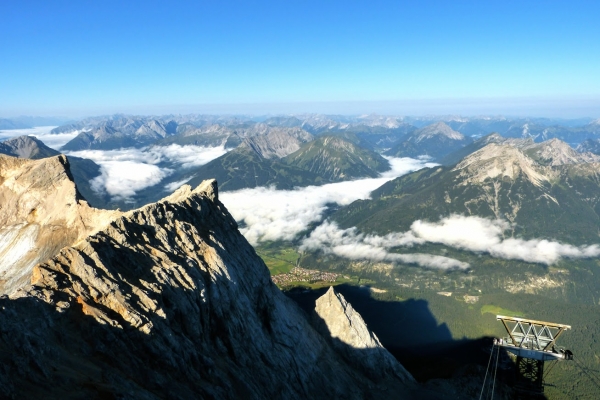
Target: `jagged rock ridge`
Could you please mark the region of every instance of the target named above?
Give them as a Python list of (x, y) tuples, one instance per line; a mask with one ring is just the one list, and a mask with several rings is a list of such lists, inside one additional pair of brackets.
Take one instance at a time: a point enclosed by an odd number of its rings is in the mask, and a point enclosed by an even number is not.
[[(106, 224), (85, 237), (70, 237), (69, 244), (29, 270), (17, 289), (0, 300), (0, 396), (11, 398), (43, 398), (122, 397), (147, 399), (162, 398), (362, 398), (379, 397), (414, 398), (419, 389), (411, 383), (409, 376), (384, 376), (374, 380), (365, 376), (361, 366), (352, 365), (315, 330), (294, 303), (283, 295), (270, 280), (268, 269), (239, 232), (236, 223), (219, 200), (215, 181), (206, 181), (193, 191), (188, 185), (161, 201), (127, 213), (119, 213), (99, 219)], [(68, 176), (64, 156), (38, 161), (11, 159), (3, 162), (22, 165), (30, 174), (52, 166), (56, 169), (53, 182), (36, 181), (47, 188), (48, 203), (37, 205), (39, 216), (54, 216), (72, 209), (69, 215), (81, 216), (85, 204), (61, 203), (60, 199), (77, 199), (75, 188), (59, 172)], [(13, 220), (30, 215), (30, 201)], [(6, 213), (2, 227), (13, 222)], [(10, 204), (24, 204), (20, 198), (13, 198)], [(50, 194), (52, 188), (58, 190), (53, 198)], [(5, 182), (12, 178), (5, 173)]]

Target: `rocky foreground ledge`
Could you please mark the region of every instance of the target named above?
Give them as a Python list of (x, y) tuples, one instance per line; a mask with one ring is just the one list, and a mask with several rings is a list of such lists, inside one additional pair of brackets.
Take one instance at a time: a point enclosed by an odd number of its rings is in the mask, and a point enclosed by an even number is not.
[[(13, 279), (0, 299), (0, 398), (127, 398), (146, 399), (169, 398), (244, 399), (347, 398), (442, 398), (419, 387), (401, 365), (384, 349), (347, 302), (330, 290), (320, 302), (313, 322), (271, 282), (268, 269), (237, 229), (237, 224), (219, 200), (216, 181), (205, 181), (195, 189), (185, 186), (163, 200), (126, 213), (91, 209), (77, 194), (63, 156), (37, 161), (0, 158), (0, 189), (2, 224), (0, 234), (35, 228), (36, 232), (50, 232), (41, 239), (35, 234), (25, 254), (27, 263), (12, 260), (11, 268), (2, 272)], [(12, 247), (5, 245), (0, 257), (0, 265), (4, 265)], [(50, 233), (67, 229), (72, 232), (56, 235)], [(34, 186), (43, 196), (32, 196)], [(44, 261), (34, 258), (51, 253)]]

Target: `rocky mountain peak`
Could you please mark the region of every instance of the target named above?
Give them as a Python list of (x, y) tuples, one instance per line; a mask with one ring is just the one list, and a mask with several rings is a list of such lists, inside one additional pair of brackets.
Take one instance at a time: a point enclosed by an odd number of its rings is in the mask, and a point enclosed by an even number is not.
[[(79, 199), (64, 156), (34, 161), (1, 156), (0, 160), (1, 186), (0, 263), (4, 290), (9, 280), (20, 284), (8, 285), (10, 297), (0, 296), (0, 398), (96, 398), (100, 397), (257, 399), (270, 398), (381, 398), (392, 392), (396, 398), (415, 398), (417, 389), (409, 375), (380, 346), (374, 335), (359, 326), (362, 320), (341, 297), (318, 308), (324, 317), (332, 321), (350, 318), (357, 337), (332, 345), (330, 336), (314, 330), (305, 314), (272, 283), (268, 269), (237, 228), (237, 224), (219, 200), (216, 180), (203, 181), (195, 190), (186, 185), (160, 201), (126, 213), (90, 209)], [(355, 352), (368, 356), (364, 361), (347, 356)], [(14, 266), (25, 256), (28, 265)]]
[(438, 136), (445, 137), (452, 140), (464, 140), (467, 138), (462, 134), (454, 130), (444, 122), (438, 122), (420, 129), (414, 132), (413, 136), (415, 141), (418, 142)]
[(600, 162), (600, 156), (598, 156), (589, 152), (578, 152), (566, 143), (558, 139), (554, 138), (543, 142), (524, 147), (537, 161), (545, 165), (555, 166), (560, 165), (575, 164), (591, 162)]
[(500, 144), (492, 143), (466, 157), (460, 162), (456, 166), (453, 170), (460, 171), (460, 175), (464, 178), (463, 184), (474, 182), (480, 183), (489, 178), (505, 177), (514, 180), (520, 177), (524, 177), (536, 186), (541, 186), (550, 179), (539, 171), (539, 167), (535, 161), (528, 157), (519, 149), (507, 144)]
[(324, 177), (330, 181), (337, 181), (356, 178), (368, 177), (377, 177), (379, 173), (389, 169), (389, 162), (376, 152), (364, 149), (351, 142), (340, 137), (327, 135), (321, 136), (310, 142), (305, 144), (297, 151), (285, 157), (284, 161), (288, 164), (310, 171)]
[(333, 346), (355, 365), (360, 365), (369, 376), (381, 376), (392, 374), (405, 381), (413, 381), (414, 379), (394, 357), (383, 347), (375, 334), (367, 326), (363, 319), (346, 300), (341, 293), (336, 293), (332, 286), (324, 295), (317, 299), (315, 311), (328, 334), (333, 340)]
[(43, 142), (32, 136), (18, 136), (20, 137), (13, 138), (0, 143), (0, 153), (20, 158), (37, 159), (58, 155), (60, 153), (46, 146)]
[(577, 151), (581, 153), (585, 153), (589, 152), (598, 155), (600, 154), (600, 140), (598, 139), (586, 139), (586, 140), (579, 144), (575, 151)]
[(271, 127), (270, 126), (266, 134), (251, 136), (244, 139), (242, 145), (251, 149), (263, 158), (282, 158), (300, 149), (302, 144), (312, 141), (314, 137), (309, 133), (298, 127), (291, 128)]

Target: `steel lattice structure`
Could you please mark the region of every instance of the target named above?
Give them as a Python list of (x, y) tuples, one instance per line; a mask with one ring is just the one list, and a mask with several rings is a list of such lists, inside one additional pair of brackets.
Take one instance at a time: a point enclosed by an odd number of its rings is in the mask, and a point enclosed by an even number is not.
[(496, 319), (502, 322), (508, 334), (505, 338), (496, 340), (495, 344), (516, 356), (517, 372), (517, 383), (515, 387), (520, 393), (529, 396), (543, 393), (543, 369), (545, 361), (572, 360), (573, 356), (571, 351), (556, 347), (556, 340), (567, 330), (572, 328), (568, 325), (521, 318), (497, 315)]

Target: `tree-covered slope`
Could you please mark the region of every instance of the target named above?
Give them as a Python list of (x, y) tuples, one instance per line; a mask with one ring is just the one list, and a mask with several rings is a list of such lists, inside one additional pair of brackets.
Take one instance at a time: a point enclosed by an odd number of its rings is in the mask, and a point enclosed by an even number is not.
[(204, 165), (193, 172), (194, 177), (189, 181), (189, 185), (195, 185), (206, 179), (217, 179), (219, 186), (222, 191), (273, 185), (279, 189), (291, 189), (296, 186), (305, 186), (315, 184), (321, 184), (326, 181), (318, 174), (284, 163), (277, 159), (264, 159), (251, 149), (242, 146)]

